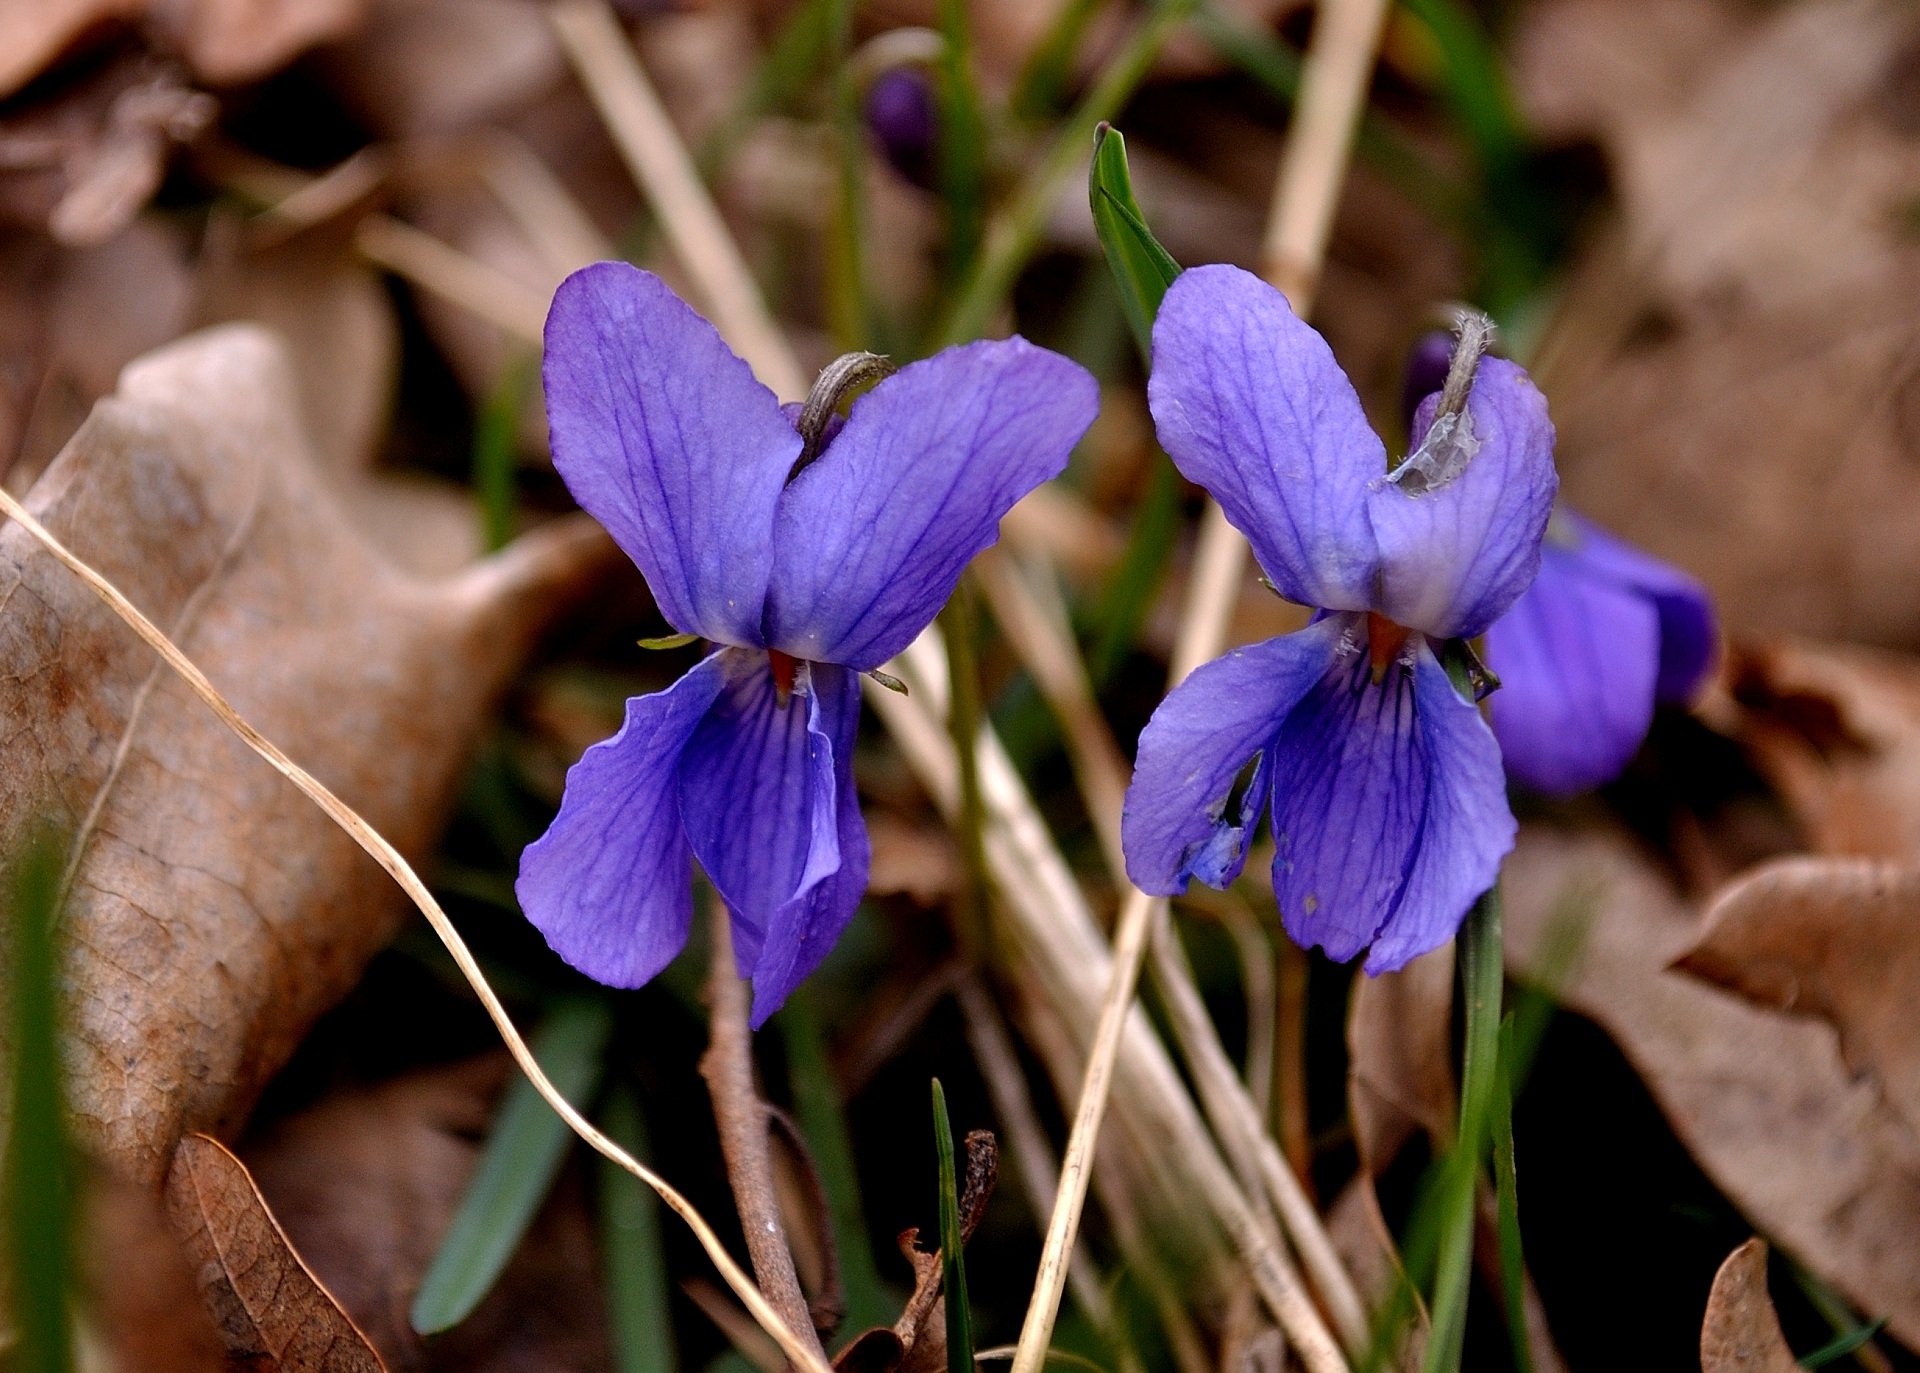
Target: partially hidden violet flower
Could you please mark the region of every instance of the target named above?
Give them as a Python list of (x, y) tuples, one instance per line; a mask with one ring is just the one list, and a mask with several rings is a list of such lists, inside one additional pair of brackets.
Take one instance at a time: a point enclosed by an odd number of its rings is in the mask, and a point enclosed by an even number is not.
[(546, 834), (523, 852), (516, 890), (526, 914), (566, 962), (607, 985), (634, 987), (654, 977), (685, 945), (692, 914), (690, 860), (697, 860), (730, 913), (738, 969), (754, 983), (753, 1022), (757, 1028), (831, 949), (864, 892), (870, 851), (851, 776), (861, 675), (899, 653), (934, 617), (972, 557), (996, 540), (999, 518), (1034, 486), (1058, 473), (1097, 409), (1097, 384), (1079, 365), (1018, 338), (969, 344), (905, 367), (856, 401), (843, 427), (826, 426), (822, 449), (805, 459), (795, 419), (708, 324), (655, 277), (623, 263), (599, 263), (573, 274), (558, 289), (546, 324), (544, 378), (555, 464), (572, 492), (641, 569), (667, 622), (717, 648), (665, 691), (629, 700), (622, 730), (588, 750), (569, 772), (560, 811)]
[(934, 188), (938, 111), (932, 82), (926, 71), (916, 65), (908, 64), (881, 70), (870, 83), (864, 101), (865, 123), (889, 164), (906, 180), (925, 191)]
[[(1714, 663), (1718, 639), (1716, 614), (1703, 584), (1685, 572), (1644, 553), (1562, 506), (1549, 522), (1538, 577), (1507, 613), (1488, 629), (1484, 643), (1486, 663), (1505, 685), (1490, 701), (1491, 723), (1511, 779), (1549, 795), (1571, 795), (1617, 778), (1643, 743), (1658, 705), (1685, 705), (1696, 695)], [(1442, 385), (1452, 350), (1451, 336), (1436, 331), (1420, 340), (1410, 357), (1406, 389), (1409, 409)]]
[(1275, 841), (1273, 887), (1288, 934), (1343, 961), (1366, 949), (1369, 974), (1395, 969), (1451, 938), (1473, 900), (1492, 885), (1515, 836), (1495, 741), (1475, 704), (1458, 695), (1437, 652), (1447, 641), (1480, 635), (1532, 581), (1557, 485), (1546, 402), (1517, 365), (1468, 357), (1445, 394), (1421, 404), (1412, 453), (1394, 469), (1327, 345), (1265, 282), (1230, 266), (1187, 270), (1169, 288), (1155, 324), (1149, 398), (1161, 443), (1185, 476), (1212, 492), (1278, 592), (1319, 612), (1306, 630), (1236, 649), (1197, 670), (1162, 702), (1142, 735), (1122, 825), (1129, 877), (1147, 893), (1177, 895), (1193, 877), (1223, 887), (1239, 875), (1255, 820), (1268, 809)]

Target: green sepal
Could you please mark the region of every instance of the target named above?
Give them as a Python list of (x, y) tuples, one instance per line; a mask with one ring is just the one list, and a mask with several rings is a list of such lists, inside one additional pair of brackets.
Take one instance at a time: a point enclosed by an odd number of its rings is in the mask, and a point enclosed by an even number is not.
[(1148, 229), (1133, 191), (1123, 135), (1104, 122), (1096, 130), (1089, 180), (1090, 208), (1098, 236), (1120, 292), (1123, 307), (1143, 358), (1150, 361), (1152, 324), (1165, 292), (1182, 269)]
[(696, 642), (702, 637), (696, 633), (677, 633), (662, 636), (642, 638), (636, 641), (639, 647), (649, 650), (668, 650), (680, 648)]

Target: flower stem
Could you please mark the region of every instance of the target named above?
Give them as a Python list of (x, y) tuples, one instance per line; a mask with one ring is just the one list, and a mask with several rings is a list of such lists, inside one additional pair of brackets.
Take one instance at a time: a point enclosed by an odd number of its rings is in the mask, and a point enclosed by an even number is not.
[(1480, 1160), (1489, 1134), (1495, 1092), (1503, 982), (1503, 955), (1501, 907), (1497, 886), (1478, 899), (1462, 926), (1457, 944), (1465, 1010), (1461, 1103), (1457, 1145), (1448, 1163), (1443, 1186), (1443, 1220), (1432, 1300), (1432, 1330), (1423, 1367), (1425, 1373), (1457, 1373), (1461, 1365), (1470, 1280)]
[(988, 887), (989, 878), (984, 839), (985, 814), (978, 768), (978, 742), (984, 711), (978, 648), (979, 620), (975, 593), (970, 574), (961, 580), (941, 617), (947, 635), (951, 702), (948, 723), (956, 754), (959, 796), (958, 830), (966, 879), (956, 911), (956, 936), (963, 955), (971, 966), (982, 966), (989, 954)]

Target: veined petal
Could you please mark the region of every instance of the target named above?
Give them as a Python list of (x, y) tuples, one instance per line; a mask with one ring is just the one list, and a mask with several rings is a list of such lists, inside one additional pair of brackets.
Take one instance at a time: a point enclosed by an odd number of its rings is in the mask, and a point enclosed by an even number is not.
[(1464, 413), (1457, 419), (1440, 421), (1452, 430), (1431, 432), (1439, 398), (1430, 396), (1417, 411), (1413, 432), (1427, 439), (1392, 476), (1375, 482), (1365, 506), (1379, 550), (1381, 575), (1377, 610), (1398, 623), (1440, 639), (1479, 635), (1513, 604), (1536, 574), (1541, 541), (1559, 484), (1553, 463), (1554, 432), (1544, 399), (1521, 368), (1503, 359), (1482, 359)]
[[(1275, 735), (1298, 701), (1331, 670), (1342, 638), (1352, 632), (1353, 616), (1333, 616), (1294, 634), (1235, 649), (1194, 671), (1164, 699), (1141, 735), (1136, 766), (1123, 808), (1123, 846), (1130, 880), (1148, 894), (1175, 895), (1185, 891), (1192, 876), (1215, 888), (1228, 886), (1242, 870), (1248, 831), (1262, 811), (1267, 798)], [(1261, 760), (1240, 803), (1227, 813), (1237, 776), (1257, 754)]]
[[(688, 843), (732, 915), (736, 963), (742, 976), (753, 976), (766, 959), (780, 960), (784, 908), (807, 897), (842, 867), (833, 738), (813, 725), (823, 709), (809, 669), (785, 704), (781, 704), (764, 654), (734, 649), (720, 656), (727, 660), (726, 684), (681, 753), (679, 784), (681, 812)], [(835, 721), (844, 713), (845, 673), (821, 672), (821, 684), (836, 695), (825, 711)]]
[(734, 645), (758, 645), (772, 559), (774, 512), (787, 474), (800, 451), (801, 439), (781, 413), (778, 401), (707, 323), (656, 277), (624, 263), (599, 262), (574, 273), (557, 290), (547, 321), (543, 374), (555, 465), (579, 504), (598, 520), (642, 570), (664, 617), (679, 630)]
[[(1654, 602), (1659, 618), (1659, 669), (1655, 688), (1656, 700), (1671, 704), (1687, 704), (1698, 692), (1714, 662), (1718, 648), (1717, 616), (1710, 596), (1701, 582), (1687, 573), (1619, 539), (1575, 513), (1562, 508), (1555, 520), (1565, 524), (1571, 552), (1597, 575), (1617, 585), (1637, 591)], [(1548, 548), (1554, 547), (1551, 533)]]
[(1506, 803), (1497, 747), (1476, 708), (1458, 697), (1425, 640), (1415, 636), (1377, 684), (1367, 655), (1357, 650), (1339, 657), (1284, 722), (1275, 745), (1273, 780), (1274, 890), (1284, 925), (1298, 944), (1323, 946), (1330, 957), (1343, 962), (1371, 946), (1367, 972), (1389, 971), (1451, 938), (1475, 897), (1491, 886), (1517, 829)]
[(767, 643), (800, 658), (870, 670), (904, 649), (946, 602), (967, 562), (998, 538), (998, 521), (1023, 495), (1059, 472), (1098, 409), (1098, 387), (1079, 364), (1016, 337), (953, 348), (903, 369), (855, 402), (846, 424), (821, 457), (791, 482), (779, 504), (775, 538), (775, 566), (766, 619)]
[(1490, 699), (1492, 725), (1509, 776), (1547, 794), (1568, 795), (1617, 778), (1642, 743), (1652, 722), (1660, 647), (1659, 622), (1654, 600), (1610, 581), (1577, 550), (1548, 543), (1537, 579), (1507, 614), (1486, 632), (1486, 660), (1503, 685)]
[(1215, 496), (1230, 522), (1247, 537), (1263, 569), (1284, 597), (1330, 610), (1371, 610), (1379, 559), (1367, 511), (1367, 492), (1387, 471), (1386, 451), (1366, 420), (1356, 393), (1322, 337), (1295, 315), (1281, 292), (1239, 268), (1215, 264), (1186, 270), (1170, 286), (1155, 321), (1149, 399), (1160, 442), (1183, 474)]
[(852, 918), (866, 890), (871, 852), (854, 782), (853, 755), (860, 710), (860, 691), (857, 673), (831, 664), (815, 663), (811, 665), (811, 690), (808, 700), (808, 731), (818, 750), (826, 750), (825, 766), (817, 750), (814, 757), (812, 801), (815, 815), (833, 815), (840, 866), (774, 912), (750, 975), (753, 981), (752, 1026), (758, 1029), (830, 952)]
[(690, 854), (682, 832), (678, 777), (682, 750), (725, 686), (724, 653), (709, 656), (666, 691), (629, 700), (622, 730), (588, 750), (569, 772), (559, 813), (546, 833), (523, 852), (515, 889), (524, 913), (565, 961), (592, 978), (615, 987), (637, 987), (655, 976), (685, 946), (692, 913)]

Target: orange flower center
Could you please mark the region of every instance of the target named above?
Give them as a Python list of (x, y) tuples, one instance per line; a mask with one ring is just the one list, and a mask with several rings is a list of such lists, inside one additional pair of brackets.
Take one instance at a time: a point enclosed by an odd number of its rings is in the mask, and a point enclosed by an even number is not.
[(797, 671), (797, 659), (780, 651), (769, 648), (768, 655), (771, 673), (775, 684), (778, 703), (783, 706), (787, 703), (795, 686)]
[(1369, 655), (1373, 678), (1376, 683), (1382, 680), (1387, 668), (1399, 654), (1412, 631), (1374, 612), (1368, 612), (1367, 617)]

